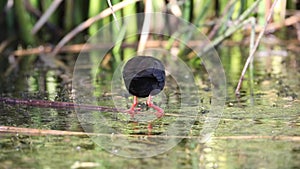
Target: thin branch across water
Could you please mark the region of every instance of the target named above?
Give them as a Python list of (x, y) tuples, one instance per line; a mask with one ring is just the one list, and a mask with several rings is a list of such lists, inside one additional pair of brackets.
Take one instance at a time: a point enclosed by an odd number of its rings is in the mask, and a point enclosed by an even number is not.
[[(43, 136), (47, 135), (60, 136), (84, 136), (91, 135), (89, 136), (110, 137), (134, 137), (155, 138), (164, 138), (164, 139), (168, 138), (197, 139), (201, 137), (199, 136), (186, 136), (164, 135), (150, 135), (144, 134), (146, 135), (140, 134), (118, 134), (114, 133), (110, 134), (104, 133), (94, 133), (78, 132), (70, 131), (50, 130), (36, 129), (30, 128), (26, 128), (7, 126), (0, 126), (0, 137), (1, 135), (10, 134), (19, 134), (33, 136)], [(227, 140), (277, 140), (290, 141), (299, 142), (300, 140), (300, 136), (287, 136), (281, 135), (277, 136), (261, 135), (242, 135), (238, 136), (215, 136), (210, 139)]]

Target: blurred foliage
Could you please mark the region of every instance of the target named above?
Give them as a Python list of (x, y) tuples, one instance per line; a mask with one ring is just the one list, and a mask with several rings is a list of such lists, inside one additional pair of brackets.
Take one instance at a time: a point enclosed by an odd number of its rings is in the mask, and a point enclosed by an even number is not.
[[(16, 39), (14, 48), (21, 44), (23, 46), (34, 46), (38, 44), (50, 43), (54, 45), (71, 30), (84, 21), (91, 17), (96, 15), (108, 7), (107, 1), (96, 1), (92, 0), (88, 1), (84, 0), (68, 0), (62, 1), (52, 14), (47, 19), (47, 21), (35, 36), (30, 32), (39, 19), (53, 4), (60, 1), (44, 0), (2, 0), (0, 3), (0, 7), (2, 10), (0, 20), (0, 31), (2, 32), (0, 35), (0, 41), (4, 41), (14, 36)], [(154, 0), (152, 2), (154, 12), (164, 12), (171, 13), (188, 21), (198, 26), (203, 32), (209, 32), (213, 26), (217, 23), (220, 18), (225, 18), (224, 23), (237, 18), (256, 1), (252, 0), (243, 0), (239, 1), (235, 0), (177, 0), (168, 1)], [(89, 27), (89, 29), (79, 34), (72, 43), (81, 42), (85, 36), (94, 34), (102, 25), (113, 21), (112, 16), (108, 16)], [(116, 16), (119, 17), (125, 16), (134, 13), (140, 13), (144, 12), (144, 3), (142, 0), (127, 6), (119, 11), (116, 11)], [(251, 15), (256, 17), (260, 21), (264, 19), (267, 6), (273, 2), (271, 0), (261, 1), (258, 11), (254, 11)], [(291, 0), (284, 0), (285, 7), (281, 3), (279, 11), (283, 11), (286, 9), (295, 9), (299, 8), (299, 4)], [(217, 34), (221, 34), (227, 27), (222, 26)], [(115, 0), (111, 1), (113, 5), (120, 3), (122, 0)]]

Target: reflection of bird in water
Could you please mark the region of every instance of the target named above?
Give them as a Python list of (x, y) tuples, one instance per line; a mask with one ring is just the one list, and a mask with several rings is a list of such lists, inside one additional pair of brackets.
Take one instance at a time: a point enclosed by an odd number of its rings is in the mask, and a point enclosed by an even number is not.
[(147, 56), (137, 56), (129, 60), (125, 65), (123, 71), (123, 77), (126, 87), (130, 94), (134, 95), (134, 100), (132, 105), (128, 112), (133, 117), (135, 113), (135, 108), (138, 102), (136, 97), (141, 97), (143, 98), (148, 97), (147, 102), (148, 107), (151, 107), (156, 110), (156, 116), (159, 118), (164, 115), (164, 110), (159, 107), (153, 104), (152, 100), (152, 96), (156, 95), (162, 91), (165, 85), (165, 70), (164, 66), (161, 61), (153, 57)]

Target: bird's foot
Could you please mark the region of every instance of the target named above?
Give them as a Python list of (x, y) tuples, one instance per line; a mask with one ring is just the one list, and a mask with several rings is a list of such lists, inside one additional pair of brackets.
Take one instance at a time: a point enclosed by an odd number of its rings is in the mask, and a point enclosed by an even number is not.
[(157, 110), (155, 113), (156, 117), (159, 118), (163, 117), (164, 115), (164, 110), (160, 108), (159, 109), (161, 110)]
[(155, 105), (150, 106), (156, 110), (155, 114), (157, 118), (160, 118), (164, 116), (164, 110), (161, 108)]
[(130, 118), (134, 118), (135, 114), (139, 114), (138, 113), (139, 110), (140, 112), (141, 108), (131, 108), (127, 110), (124, 111), (127, 113), (132, 117)]
[(147, 104), (148, 106), (156, 110), (155, 114), (157, 118), (159, 118), (163, 117), (164, 113), (164, 110), (158, 106), (154, 105), (151, 101), (152, 100), (148, 99)]

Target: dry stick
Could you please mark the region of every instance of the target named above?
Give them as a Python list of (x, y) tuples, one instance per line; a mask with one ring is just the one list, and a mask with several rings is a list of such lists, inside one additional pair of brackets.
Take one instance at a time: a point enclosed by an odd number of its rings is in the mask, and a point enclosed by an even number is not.
[[(0, 53), (4, 53), (3, 52), (9, 44), (15, 40), (17, 38), (14, 36), (11, 37), (5, 40), (0, 43)], [(0, 57), (2, 57), (1, 54)]]
[(146, 0), (145, 7), (145, 13), (144, 11), (145, 15), (143, 25), (140, 37), (140, 41), (138, 47), (137, 53), (138, 51), (138, 53), (144, 51), (146, 46), (147, 41), (149, 34), (150, 27), (151, 23), (151, 14), (150, 14), (152, 11), (152, 0)]
[(208, 39), (213, 39), (213, 38), (217, 33), (219, 29), (222, 25), (224, 23), (223, 21), (229, 10), (234, 3), (236, 3), (235, 1), (231, 0), (230, 0), (228, 4), (226, 5), (224, 10), (223, 15), (219, 20), (217, 23), (216, 21), (216, 23), (210, 32), (208, 36)]
[(46, 11), (41, 17), (38, 21), (34, 26), (31, 32), (33, 35), (37, 33), (40, 29), (47, 21), (48, 19), (51, 15), (58, 7), (61, 4), (62, 0), (56, 0), (54, 1), (53, 1), (49, 8)]
[[(90, 18), (79, 25), (70, 32), (65, 36), (64, 36), (62, 40), (57, 44), (52, 53), (52, 55), (56, 55), (65, 44), (67, 43), (80, 32), (84, 30), (94, 23), (95, 22), (101, 19), (110, 15), (113, 11), (109, 8), (107, 8), (97, 15), (95, 16)], [(139, 1), (141, 0), (125, 0), (113, 6), (114, 11), (117, 11), (123, 8), (132, 3), (134, 3)]]
[(212, 41), (212, 45), (206, 45), (202, 51), (200, 52), (204, 53), (208, 52), (210, 50), (214, 47), (218, 45), (225, 39), (232, 35), (233, 33), (239, 29), (240, 29), (247, 24), (254, 22), (252, 20), (256, 18), (251, 17), (247, 19), (242, 21), (242, 22), (232, 28), (228, 29), (225, 33), (219, 36)]
[(238, 95), (241, 87), (242, 81), (243, 83), (244, 76), (248, 67), (254, 56), (254, 52), (255, 53), (258, 46), (262, 37), (263, 36), (268, 24), (269, 23), (274, 10), (274, 8), (276, 4), (278, 1), (279, 0), (275, 0), (273, 4), (272, 5), (270, 12), (267, 17), (266, 22), (263, 28), (263, 29), (258, 36), (258, 38), (254, 45), (253, 50), (251, 50), (248, 58), (245, 64), (239, 80), (237, 87), (235, 91), (235, 94)]
[[(211, 45), (206, 45), (202, 51), (200, 52), (205, 53), (209, 51), (213, 48), (218, 45), (223, 41), (230, 36), (239, 29), (243, 27), (246, 24), (252, 21), (248, 21), (250, 20), (254, 17), (251, 17), (247, 19), (246, 19), (257, 7), (262, 0), (257, 0), (245, 11), (235, 20), (233, 21), (234, 25), (234, 26), (228, 28), (224, 33), (217, 37), (212, 41)], [(215, 30), (212, 30), (212, 34), (209, 36), (212, 36), (213, 35)]]
[(182, 14), (181, 10), (179, 6), (179, 2), (176, 1), (178, 0), (170, 0), (167, 5), (167, 9), (168, 7), (174, 16), (175, 15), (177, 17), (181, 17), (182, 15)]
[[(254, 101), (253, 95), (254, 97), (253, 85), (254, 87), (254, 77), (253, 73), (254, 75), (253, 69), (254, 65), (253, 67), (253, 57), (250, 62), (250, 66), (249, 71), (250, 69), (250, 94), (251, 96), (250, 101), (252, 106), (254, 102), (253, 99)], [(255, 19), (253, 19), (252, 23), (251, 21), (251, 26), (250, 41), (250, 45), (249, 49), (250, 51), (253, 50), (254, 45), (255, 41), (255, 34), (256, 36), (255, 29)], [(239, 102), (241, 101), (238, 98)]]
[[(30, 2), (28, 1), (30, 0), (25, 0), (25, 7), (27, 11), (31, 14), (37, 19), (39, 19), (42, 15), (41, 11), (40, 11), (32, 6)], [(48, 26), (48, 29), (52, 31), (52, 35), (58, 36), (62, 36), (63, 35), (63, 31), (59, 28), (57, 27), (53, 24), (47, 21), (44, 23), (47, 28)]]
[[(295, 14), (295, 15), (289, 17), (285, 19), (283, 23), (274, 23), (268, 24), (267, 29), (266, 27), (266, 31), (274, 31), (279, 29), (285, 26), (290, 26), (296, 24), (300, 22), (300, 16), (299, 14)], [(257, 26), (255, 30), (257, 31), (255, 32), (259, 32), (262, 31), (263, 28), (262, 28), (258, 26)]]
[(296, 28), (297, 32), (297, 38), (299, 42), (300, 40), (300, 23), (295, 23), (294, 26)]
[[(104, 44), (102, 43), (100, 44), (77, 44), (65, 46), (61, 48), (59, 52), (62, 53), (72, 53), (87, 52), (93, 50), (105, 49), (110, 46), (112, 45), (108, 43)], [(44, 54), (51, 53), (53, 49), (52, 46), (38, 46), (40, 47), (25, 49), (19, 49), (14, 51), (13, 54), (15, 56), (22, 56), (38, 54)], [(128, 45), (129, 47), (129, 44)]]
[(118, 30), (120, 30), (120, 26), (116, 17), (112, 4), (110, 0), (107, 0), (107, 2), (112, 12), (113, 17), (116, 23), (116, 26)]
[[(26, 128), (7, 126), (0, 126), (0, 135), (3, 134), (19, 134), (33, 136), (43, 136), (47, 135), (60, 136), (88, 136), (86, 135), (93, 136), (97, 136), (117, 138), (134, 137), (155, 138), (163, 138), (167, 139), (172, 138), (178, 138), (197, 139), (200, 137), (198, 136), (187, 136), (181, 135), (183, 136), (177, 135), (179, 136), (173, 135), (155, 135), (133, 134), (118, 134), (114, 133), (110, 134), (106, 133), (96, 133), (78, 132), (70, 131), (52, 130), (36, 129), (30, 128)], [(282, 135), (278, 136), (271, 136), (255, 135), (252, 135), (248, 136), (218, 136), (211, 138), (213, 139), (226, 140), (254, 140), (265, 139), (278, 140), (289, 141), (293, 141), (297, 142), (300, 141), (300, 136), (286, 136)]]
[(213, 40), (211, 45), (206, 45), (202, 51), (202, 53), (206, 53), (207, 52), (213, 48), (218, 45), (225, 39), (230, 36), (239, 29), (246, 24), (251, 21), (253, 17), (251, 17), (247, 19), (246, 18), (250, 15), (252, 11), (254, 11), (262, 0), (257, 0), (245, 11), (240, 15), (238, 19), (234, 21), (235, 25), (234, 26), (229, 28), (225, 33), (217, 37)]
[[(85, 52), (89, 52), (93, 50), (105, 49), (113, 44), (105, 43), (99, 43), (97, 44), (80, 44), (68, 45), (64, 46), (60, 49), (59, 53), (74, 53)], [(51, 53), (53, 48), (51, 47), (53, 46), (42, 46), (41, 44), (41, 46), (33, 48), (24, 49), (20, 49), (13, 51), (12, 55), (15, 56), (24, 56), (29, 55), (44, 54)], [(146, 47), (164, 47), (168, 45), (168, 41), (167, 41), (148, 40), (146, 44)], [(192, 47), (201, 45), (201, 41), (189, 41), (188, 45)], [(134, 43), (127, 43), (125, 42), (120, 46), (125, 47), (134, 47), (137, 45)], [(222, 36), (222, 40), (231, 35), (232, 33), (231, 31), (231, 33), (223, 37)], [(241, 25), (245, 25), (252, 21), (246, 21)], [(230, 46), (231, 45), (232, 45), (228, 40), (226, 44), (226, 41), (225, 44)], [(284, 41), (281, 45), (285, 45), (288, 44)], [(214, 45), (218, 44), (221, 40), (218, 40), (216, 44), (215, 42)], [(179, 43), (175, 43), (174, 46), (179, 46)], [(295, 24), (295, 22), (292, 23)]]
[[(78, 44), (70, 45), (62, 47), (59, 51), (61, 53), (71, 53), (88, 52), (92, 50), (106, 49), (108, 47), (112, 45), (113, 44), (107, 43), (100, 43), (96, 44)], [(12, 55), (17, 56), (23, 56), (37, 54), (42, 54), (51, 53), (52, 51), (52, 47), (50, 46), (39, 46), (39, 47), (27, 49), (21, 49), (15, 50), (12, 54)], [(162, 47), (167, 45), (168, 43), (168, 41), (164, 41), (148, 40), (146, 44), (146, 47)], [(189, 44), (189, 46), (197, 46), (202, 43), (200, 42), (202, 41), (191, 41), (187, 44)], [(122, 42), (122, 47), (134, 47), (137, 45), (133, 43), (128, 43), (124, 42), (123, 44)], [(176, 45), (179, 46), (179, 43), (174, 44)]]

